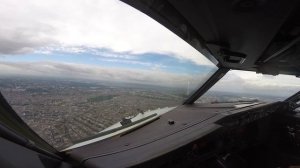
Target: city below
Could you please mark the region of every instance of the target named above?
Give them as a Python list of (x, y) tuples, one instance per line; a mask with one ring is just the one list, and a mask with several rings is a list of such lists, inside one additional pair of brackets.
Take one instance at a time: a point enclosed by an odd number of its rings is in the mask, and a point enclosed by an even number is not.
[[(36, 132), (51, 145), (60, 150), (72, 145), (81, 140), (94, 136), (106, 128), (120, 121), (125, 117), (137, 115), (139, 113), (160, 108), (179, 106), (187, 96), (187, 89), (171, 88), (139, 84), (118, 83), (108, 82), (53, 79), (17, 78), (0, 78), (0, 79), (0, 90), (6, 99), (19, 116)], [(271, 97), (260, 97), (231, 94), (224, 92), (209, 92), (196, 102), (198, 103), (209, 103), (243, 101), (270, 101), (275, 99)]]

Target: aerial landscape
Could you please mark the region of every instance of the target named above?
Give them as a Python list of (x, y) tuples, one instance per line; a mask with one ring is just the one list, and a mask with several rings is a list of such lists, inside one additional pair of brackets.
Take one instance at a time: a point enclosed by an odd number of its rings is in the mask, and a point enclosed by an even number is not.
[(176, 106), (183, 101), (184, 91), (181, 91), (156, 87), (152, 87), (145, 85), (139, 85), (115, 84), (99, 82), (85, 82), (57, 79), (37, 79), (15, 78), (2, 78), (0, 81), (0, 90), (10, 104), (20, 117), (35, 131), (50, 144), (59, 149), (73, 144), (79, 140), (96, 134), (111, 125), (121, 120), (125, 117), (137, 115), (138, 113), (159, 108)]
[[(95, 135), (104, 129), (120, 121), (125, 117), (137, 115), (139, 113), (160, 108), (179, 106), (187, 96), (186, 89), (178, 88), (168, 88), (164, 87), (138, 84), (118, 83), (93, 81), (56, 79), (48, 78), (32, 78), (16, 77), (14, 78), (8, 77), (0, 79), (0, 90), (6, 99), (19, 116), (36, 132), (49, 143), (58, 149), (62, 149), (71, 145), (81, 140)], [(253, 95), (244, 95), (225, 92), (212, 92), (207, 93), (195, 103), (211, 103), (224, 102), (247, 101), (265, 101), (274, 100), (274, 97), (261, 97)]]

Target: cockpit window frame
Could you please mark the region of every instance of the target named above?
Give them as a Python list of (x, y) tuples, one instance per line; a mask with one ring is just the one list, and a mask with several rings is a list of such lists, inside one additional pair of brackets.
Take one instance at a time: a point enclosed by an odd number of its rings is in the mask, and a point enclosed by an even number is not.
[(219, 67), (217, 71), (201, 86), (192, 94), (191, 94), (189, 98), (188, 98), (184, 101), (183, 105), (188, 104), (192, 104), (199, 98), (203, 95), (213, 86), (224, 76), (225, 76), (230, 69), (229, 68), (221, 67), (217, 66)]

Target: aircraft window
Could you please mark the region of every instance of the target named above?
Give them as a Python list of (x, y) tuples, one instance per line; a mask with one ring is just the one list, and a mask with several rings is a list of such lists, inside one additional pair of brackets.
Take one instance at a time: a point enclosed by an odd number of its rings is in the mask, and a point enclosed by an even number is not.
[(2, 24), (0, 31), (0, 91), (20, 117), (36, 132), (51, 145), (60, 150), (82, 141), (101, 135), (113, 135), (122, 132), (123, 127), (127, 129), (136, 123), (141, 124), (161, 114), (169, 111), (174, 107), (179, 105), (217, 70), (216, 66), (190, 45), (161, 25), (139, 11), (119, 1), (111, 0), (76, 0), (38, 0), (2, 0), (0, 7), (0, 20)]
[(254, 72), (243, 71), (235, 70), (231, 70), (205, 94), (196, 101), (196, 103), (226, 102), (249, 101), (262, 101), (266, 102), (281, 101), (291, 96), (300, 90), (300, 79), (294, 76), (288, 75), (279, 75), (275, 76), (258, 74)]

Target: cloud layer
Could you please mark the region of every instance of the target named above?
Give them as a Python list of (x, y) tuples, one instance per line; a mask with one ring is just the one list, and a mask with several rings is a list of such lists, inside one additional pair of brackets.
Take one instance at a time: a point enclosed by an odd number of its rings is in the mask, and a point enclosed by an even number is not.
[(108, 48), (117, 52), (127, 52), (135, 54), (140, 53), (154, 52), (163, 54), (170, 53), (179, 59), (187, 59), (199, 64), (212, 64), (200, 54), (200, 53), (167, 29), (149, 17), (122, 2), (115, 0), (79, 0), (75, 1), (71, 0), (26, 0), (22, 1), (16, 0), (2, 0), (0, 6), (0, 20), (3, 25), (0, 31), (0, 54), (16, 54), (29, 53), (44, 47), (44, 50), (51, 46), (82, 46), (98, 48)]
[(284, 97), (290, 96), (299, 91), (300, 91), (300, 78), (294, 77), (296, 76), (280, 75), (276, 76), (257, 74), (254, 72), (240, 71), (236, 70), (232, 70), (214, 86), (213, 86), (212, 90), (239, 93), (244, 93), (264, 95), (270, 95)]
[[(68, 79), (106, 81), (123, 82), (158, 85), (163, 86), (187, 88), (188, 82), (190, 85), (190, 89), (192, 90), (199, 87), (202, 82), (206, 81), (210, 74), (178, 74), (170, 72), (166, 72), (159, 69), (155, 70), (156, 69), (144, 70), (140, 69), (120, 68), (114, 67), (110, 68), (103, 66), (98, 66), (75, 63), (53, 62), (41, 61), (39, 62), (0, 62), (0, 70), (1, 68), (0, 76), (12, 76), (16, 75), (20, 76), (43, 77), (52, 77)], [(211, 90), (227, 92), (242, 93), (265, 95), (270, 95), (282, 97), (287, 97), (299, 91), (300, 91), (300, 79), (293, 76), (282, 75), (276, 76), (267, 76), (254, 73), (256, 72), (234, 71), (230, 71), (227, 75), (218, 82)]]
[[(20, 75), (66, 77), (109, 80), (122, 81), (129, 81), (141, 83), (157, 83), (168, 86), (186, 86), (187, 81), (195, 85), (208, 76), (207, 72), (213, 65), (200, 53), (164, 27), (144, 14), (117, 0), (41, 0), (2, 0), (0, 4), (0, 20), (2, 25), (0, 29), (0, 74), (5, 75)], [(300, 80), (294, 77), (281, 75), (276, 77), (264, 76), (249, 72), (232, 71), (223, 78), (214, 88), (215, 90), (237, 92), (243, 92), (280, 95), (287, 96), (300, 90)], [(79, 55), (88, 59), (92, 58), (95, 60), (82, 62), (84, 61), (68, 55)], [(164, 62), (148, 53), (161, 54), (160, 58), (165, 57)], [(172, 61), (166, 57), (174, 57)], [(203, 65), (211, 67), (205, 69)], [(100, 56), (95, 59), (91, 56)], [(128, 67), (120, 67), (124, 64)], [(102, 63), (95, 65), (98, 61)], [(142, 56), (144, 59), (137, 58)], [(42, 56), (36, 59), (38, 55)]]
[(209, 76), (205, 75), (197, 75), (197, 76), (185, 74), (177, 74), (165, 72), (158, 70), (139, 70), (116, 68), (108, 68), (104, 67), (94, 66), (83, 64), (70, 63), (54, 62), (26, 62), (20, 63), (4, 62), (0, 62), (0, 70), (1, 68), (0, 76), (14, 76), (16, 75), (26, 77), (55, 77), (67, 79), (77, 79), (81, 80), (83, 79), (101, 81), (107, 81), (124, 82), (144, 84), (148, 84), (173, 87), (181, 87), (186, 88), (188, 80), (190, 83), (190, 87), (193, 88), (197, 87), (199, 85), (199, 81), (204, 81)]

